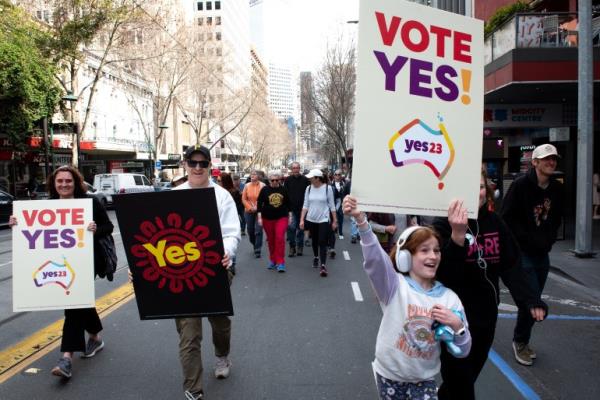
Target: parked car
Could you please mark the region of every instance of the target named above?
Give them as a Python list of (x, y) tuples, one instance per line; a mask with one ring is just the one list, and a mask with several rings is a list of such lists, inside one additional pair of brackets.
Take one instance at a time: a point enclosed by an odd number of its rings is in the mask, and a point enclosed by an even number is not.
[(5, 191), (0, 190), (0, 226), (4, 226), (8, 224), (9, 217), (12, 213), (14, 197), (8, 193), (4, 192)]
[(159, 182), (154, 186), (154, 190), (158, 192), (163, 191), (171, 190), (172, 188), (172, 183), (168, 181), (164, 182)]
[(130, 173), (111, 173), (109, 174), (98, 174), (94, 176), (94, 181), (93, 186), (97, 191), (105, 194), (107, 202), (109, 205), (113, 203), (113, 195), (144, 192), (154, 192), (154, 187), (145, 175)]
[(108, 205), (107, 195), (104, 193), (94, 188), (90, 183), (86, 182), (84, 182), (85, 185), (87, 189), (87, 194), (96, 197), (102, 205), (106, 208)]

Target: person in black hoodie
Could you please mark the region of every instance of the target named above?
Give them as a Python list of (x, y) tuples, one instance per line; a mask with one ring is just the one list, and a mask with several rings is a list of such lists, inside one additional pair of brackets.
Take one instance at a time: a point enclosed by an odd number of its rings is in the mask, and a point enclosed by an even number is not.
[(459, 359), (454, 357), (443, 347), (441, 358), (441, 373), (443, 382), (438, 393), (439, 399), (457, 399), (466, 400), (475, 398), (474, 385), (487, 359), (494, 337), (498, 313), (499, 295), (499, 277), (503, 280), (516, 302), (528, 305), (531, 314), (537, 320), (543, 320), (547, 313), (547, 305), (540, 299), (539, 294), (530, 285), (519, 262), (519, 249), (507, 227), (497, 214), (488, 210), (486, 203), (489, 189), (484, 171), (482, 171), (480, 190), (478, 216), (476, 220), (467, 218), (467, 212), (462, 205), (462, 201), (454, 200), (450, 205), (447, 218), (438, 217), (433, 220), (433, 226), (442, 238), (442, 260), (437, 272), (437, 278), (442, 284), (456, 292), (465, 307), (465, 312), (472, 338), (472, 346), (470, 354), (465, 358)]
[(292, 220), (288, 227), (287, 238), (289, 245), (289, 256), (294, 257), (295, 255), (302, 256), (304, 244), (304, 230), (300, 229), (299, 226), (301, 212), (304, 201), (304, 197), (306, 189), (310, 184), (309, 179), (300, 173), (301, 168), (299, 162), (293, 162), (290, 167), (292, 173), (285, 179), (284, 186), (289, 196), (292, 215)]
[[(532, 155), (532, 168), (523, 176), (516, 179), (509, 188), (504, 199), (501, 214), (504, 220), (515, 236), (521, 250), (522, 265), (527, 272), (531, 283), (541, 295), (543, 291), (550, 267), (549, 253), (556, 239), (558, 229), (562, 222), (563, 216), (564, 193), (562, 184), (555, 179), (553, 175), (556, 169), (558, 158), (557, 148), (550, 144), (545, 144), (535, 148)], [(534, 321), (528, 313), (525, 305), (518, 303), (519, 309), (512, 345), (515, 357), (520, 364), (528, 366), (532, 364), (536, 356), (529, 344)]]

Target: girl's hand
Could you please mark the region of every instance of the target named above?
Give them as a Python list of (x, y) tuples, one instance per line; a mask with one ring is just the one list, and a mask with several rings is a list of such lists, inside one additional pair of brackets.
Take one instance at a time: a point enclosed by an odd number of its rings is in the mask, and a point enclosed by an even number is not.
[(390, 225), (385, 227), (385, 232), (393, 236), (396, 231), (396, 226), (394, 225)]
[(442, 324), (446, 325), (452, 328), (455, 332), (461, 329), (464, 325), (463, 321), (455, 314), (449, 309), (441, 305), (437, 304), (432, 308), (432, 318)]
[(304, 230), (304, 224), (305, 226), (304, 221), (305, 220), (301, 220), (299, 224), (299, 228), (302, 230)]
[(344, 214), (350, 215), (356, 219), (361, 215), (361, 211), (358, 209), (357, 202), (356, 198), (350, 195), (348, 195), (344, 198), (343, 202), (342, 207)]
[(468, 221), (467, 210), (463, 206), (463, 200), (451, 200), (448, 211), (448, 221), (450, 225), (452, 230), (451, 237), (454, 242), (459, 246), (463, 247), (465, 237), (468, 227)]
[(533, 319), (538, 322), (543, 321), (545, 317), (545, 310), (541, 307), (534, 307), (530, 309), (530, 312)]
[(15, 216), (13, 215), (12, 215), (9, 217), (8, 224), (11, 228), (17, 225), (17, 220)]
[(91, 221), (88, 226), (87, 229), (87, 230), (92, 232), (95, 233), (97, 228), (97, 226), (95, 222), (93, 221)]
[(337, 221), (333, 221), (331, 225), (333, 231), (335, 231), (337, 228)]

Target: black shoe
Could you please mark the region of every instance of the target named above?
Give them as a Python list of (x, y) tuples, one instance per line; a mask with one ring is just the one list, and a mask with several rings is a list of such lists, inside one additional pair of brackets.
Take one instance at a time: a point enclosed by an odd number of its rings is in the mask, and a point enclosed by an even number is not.
[(356, 244), (357, 242), (357, 238), (356, 236), (352, 236), (351, 238), (351, 242), (352, 244)]
[(330, 249), (329, 254), (330, 258), (333, 259), (335, 258), (336, 254), (336, 253), (335, 249)]
[(313, 260), (313, 268), (317, 268), (319, 265), (319, 259), (318, 257), (314, 257)]
[(326, 277), (328, 274), (328, 272), (325, 265), (321, 265), (320, 272), (320, 276), (322, 277)]
[(255, 252), (255, 258), (261, 258), (261, 252), (259, 251), (257, 252)]
[(288, 256), (290, 257), (294, 257), (296, 254), (296, 248), (294, 247), (290, 247), (289, 250)]
[(298, 249), (297, 247), (296, 256), (302, 256), (303, 254), (303, 247), (299, 247)]

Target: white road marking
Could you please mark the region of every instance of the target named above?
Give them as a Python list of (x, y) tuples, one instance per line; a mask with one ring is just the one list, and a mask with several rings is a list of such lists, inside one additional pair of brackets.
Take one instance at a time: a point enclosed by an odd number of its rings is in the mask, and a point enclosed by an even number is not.
[(516, 312), (518, 311), (518, 307), (515, 306), (510, 304), (504, 303), (500, 303), (498, 307), (499, 310), (507, 311)]
[(356, 302), (361, 302), (364, 300), (359, 286), (358, 283), (359, 282), (351, 282), (351, 286), (353, 291), (354, 297)]
[(541, 295), (542, 299), (548, 302), (552, 302), (557, 303), (562, 305), (566, 305), (570, 306), (589, 311), (600, 312), (600, 306), (587, 303), (571, 299), (564, 299), (551, 296), (547, 295)]
[(351, 259), (348, 251), (344, 250), (343, 253), (344, 259), (348, 261), (352, 260)]

